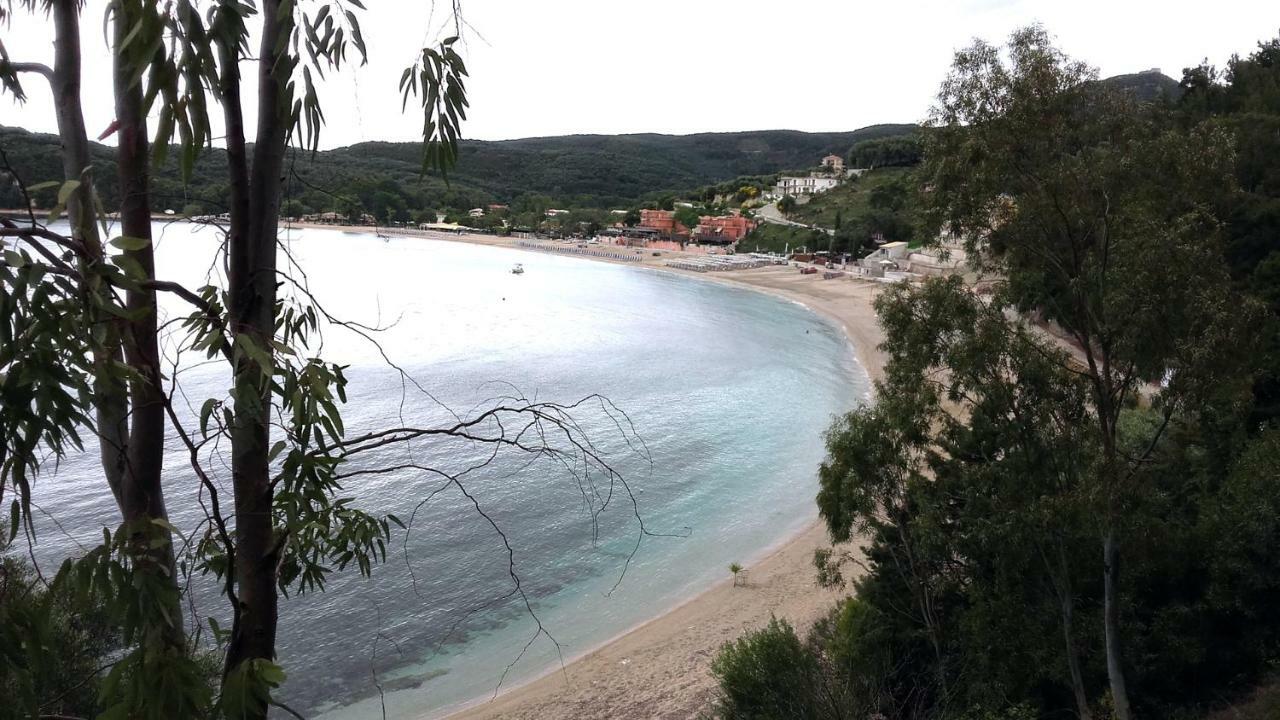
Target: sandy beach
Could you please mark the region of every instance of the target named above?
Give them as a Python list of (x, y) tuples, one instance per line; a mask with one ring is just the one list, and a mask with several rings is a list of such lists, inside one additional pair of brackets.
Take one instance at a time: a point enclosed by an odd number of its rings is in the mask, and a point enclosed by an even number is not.
[[(621, 720), (647, 718), (692, 718), (711, 707), (715, 688), (709, 665), (720, 647), (747, 631), (765, 626), (771, 617), (785, 619), (802, 632), (827, 612), (842, 593), (817, 587), (812, 560), (814, 550), (827, 544), (825, 530), (816, 522), (797, 535), (781, 543), (746, 569), (746, 584), (735, 588), (728, 577), (685, 603), (526, 684), (504, 689), (493, 700), (484, 700), (447, 716), (453, 720), (560, 718), (567, 719), (612, 718)], [(688, 275), (698, 279), (739, 285), (796, 301), (843, 327), (854, 348), (859, 362), (873, 380), (881, 378), (884, 362), (878, 347), (883, 338), (871, 305), (881, 285), (846, 278), (822, 281), (819, 275), (801, 276), (795, 267), (782, 266), (714, 273), (695, 273), (665, 267), (678, 253), (665, 252), (659, 258), (646, 251), (639, 261), (626, 264)], [(517, 248), (514, 239), (485, 235), (425, 233), (393, 230), (394, 234)]]

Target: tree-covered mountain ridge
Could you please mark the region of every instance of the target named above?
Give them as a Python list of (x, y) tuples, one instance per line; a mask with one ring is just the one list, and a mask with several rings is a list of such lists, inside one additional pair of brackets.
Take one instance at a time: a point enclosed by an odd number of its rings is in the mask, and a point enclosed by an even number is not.
[[(289, 165), (289, 195), (312, 207), (327, 207), (326, 194), (368, 197), (370, 189), (394, 195), (411, 208), (462, 208), (492, 202), (507, 203), (526, 193), (546, 195), (559, 204), (589, 207), (632, 206), (653, 193), (685, 190), (746, 175), (759, 175), (816, 165), (822, 156), (833, 153), (843, 156), (855, 142), (912, 132), (915, 124), (882, 124), (845, 132), (809, 132), (778, 130), (692, 134), (573, 135), (492, 141), (470, 140), (461, 142), (459, 164), (446, 183), (438, 176), (422, 174), (422, 144), (411, 142), (366, 142), (311, 154), (297, 151)], [(200, 205), (213, 212), (227, 193), (216, 181), (226, 160), (217, 148), (203, 151), (190, 181), (183, 184), (171, 159), (155, 177), (171, 206)], [(0, 142), (18, 175), (27, 185), (60, 177), (56, 136), (0, 126)], [(96, 143), (92, 151), (98, 171), (114, 171), (114, 148)], [(0, 204), (11, 207), (20, 201), (11, 182), (0, 188)]]
[[(615, 208), (649, 204), (665, 193), (681, 193), (741, 177), (760, 176), (815, 166), (825, 154), (845, 156), (856, 143), (914, 133), (920, 126), (909, 123), (884, 123), (849, 131), (819, 132), (768, 130), (687, 134), (582, 134), (501, 140), (465, 140), (460, 143), (458, 165), (446, 182), (438, 176), (422, 173), (422, 143), (371, 141), (314, 153), (294, 151), (287, 168), (285, 202), (291, 212), (362, 209), (382, 219), (389, 215), (402, 219), (439, 210), (463, 210), (492, 203), (510, 203), (525, 195), (536, 195), (557, 206)], [(155, 197), (177, 212), (215, 213), (226, 210), (225, 155), (217, 148), (203, 150), (188, 182), (179, 176), (175, 151), (154, 176)], [(18, 127), (0, 126), (0, 147), (25, 186), (61, 178), (57, 135), (32, 132)], [(1131, 89), (1143, 101), (1177, 96), (1178, 82), (1154, 70), (1107, 78), (1104, 82)], [(115, 148), (94, 142), (91, 150), (99, 177), (115, 176)], [(20, 207), (23, 197), (15, 181), (0, 179), (0, 207)], [(113, 183), (97, 183), (107, 207), (116, 204)], [(35, 197), (41, 207), (53, 203), (53, 189)], [(0, 176), (11, 174), (0, 166)]]

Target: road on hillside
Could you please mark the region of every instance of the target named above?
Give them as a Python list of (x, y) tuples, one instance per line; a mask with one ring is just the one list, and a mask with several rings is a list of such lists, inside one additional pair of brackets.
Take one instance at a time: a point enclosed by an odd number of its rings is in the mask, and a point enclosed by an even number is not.
[(775, 224), (786, 225), (795, 227), (799, 227), (821, 231), (829, 235), (834, 235), (834, 230), (819, 227), (793, 221), (786, 218), (777, 207), (776, 201), (775, 201), (754, 210), (756, 219)]

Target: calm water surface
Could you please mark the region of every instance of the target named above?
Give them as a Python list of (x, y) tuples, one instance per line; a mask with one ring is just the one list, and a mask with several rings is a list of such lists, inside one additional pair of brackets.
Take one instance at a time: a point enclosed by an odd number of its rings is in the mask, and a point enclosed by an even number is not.
[[(414, 519), (412, 532), (396, 534), (388, 562), (367, 578), (335, 572), (326, 592), (281, 601), (280, 659), (289, 674), (284, 699), (309, 716), (366, 718), (431, 716), (534, 676), (663, 611), (726, 575), (729, 562), (749, 560), (811, 520), (822, 429), (866, 396), (868, 385), (840, 331), (800, 306), (758, 293), (638, 268), (457, 243), (324, 230), (292, 231), (287, 244), (311, 291), (335, 316), (388, 329), (377, 335), (386, 353), (423, 387), (409, 386), (370, 343), (338, 327), (325, 330), (325, 358), (350, 365), (347, 434), (396, 425), (436, 425), (512, 394), (567, 403), (600, 392), (625, 412), (645, 445), (627, 446), (612, 419), (595, 405), (580, 412), (583, 427), (627, 481), (650, 536), (641, 539), (633, 508), (622, 490), (595, 524), (574, 477), (555, 466), (506, 455), (466, 477), (466, 488), (509, 539), (522, 588), (549, 639), (514, 590), (503, 540), (456, 487), (442, 490), (440, 476), (413, 470), (351, 479), (345, 490), (361, 506)], [(93, 542), (116, 519), (92, 455), (71, 458), (36, 487), (41, 519), (37, 557), (49, 564)], [(160, 276), (198, 286), (210, 272), (217, 237), (206, 229), (177, 224), (157, 227)], [(178, 527), (202, 531), (196, 486), (175, 437), (168, 440), (167, 495)], [(410, 462), (457, 472), (484, 457), (481, 449), (457, 443), (418, 443), (374, 458), (379, 466)], [(181, 357), (181, 397), (196, 410), (206, 397), (225, 397), (229, 383), (224, 368)], [(200, 614), (226, 618), (224, 603), (198, 578), (192, 596)], [(225, 486), (230, 474), (215, 453), (208, 460)], [(508, 272), (519, 261), (527, 270), (519, 277)], [(168, 303), (169, 316), (188, 311)]]

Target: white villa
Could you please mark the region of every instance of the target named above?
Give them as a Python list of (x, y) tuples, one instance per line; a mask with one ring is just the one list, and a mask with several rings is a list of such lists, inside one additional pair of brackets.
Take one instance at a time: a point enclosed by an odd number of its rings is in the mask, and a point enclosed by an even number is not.
[(788, 195), (796, 196), (817, 194), (834, 188), (839, 182), (839, 178), (820, 175), (811, 175), (806, 177), (788, 176), (782, 176), (774, 189), (774, 193), (779, 196)]

